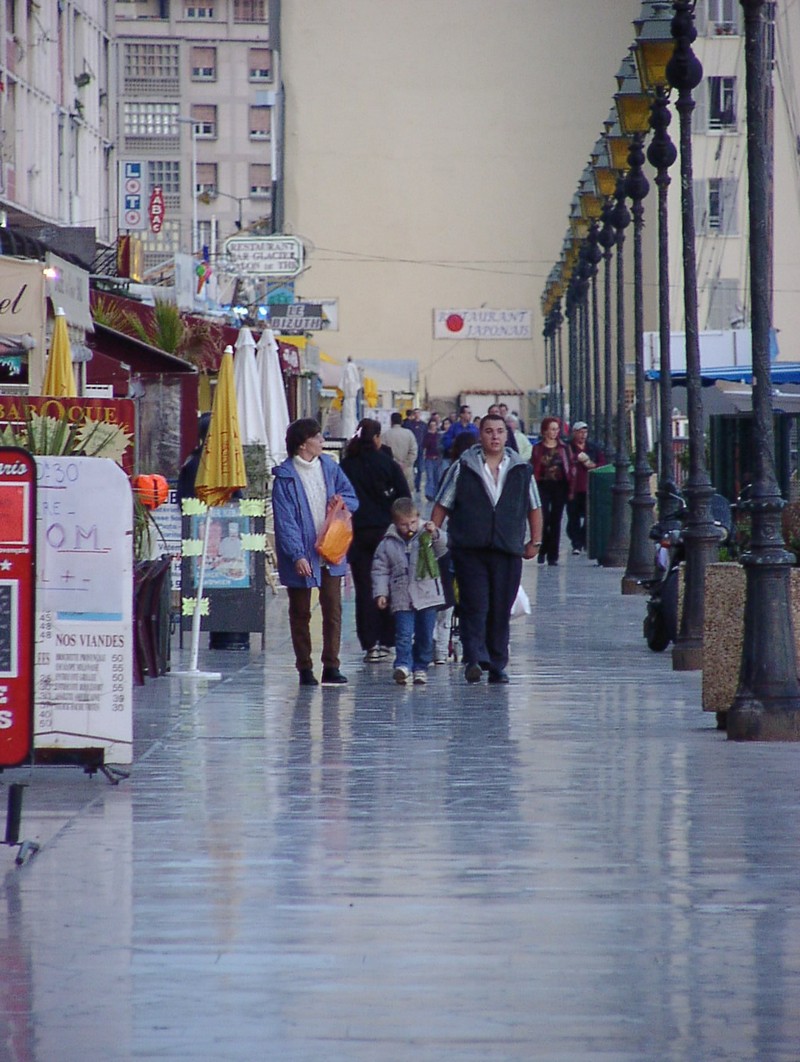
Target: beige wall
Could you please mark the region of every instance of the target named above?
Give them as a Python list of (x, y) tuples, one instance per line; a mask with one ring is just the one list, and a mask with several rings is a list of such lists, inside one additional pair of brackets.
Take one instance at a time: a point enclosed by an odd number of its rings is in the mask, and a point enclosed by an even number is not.
[[(283, 0), (282, 43), (286, 106), (286, 229), (304, 237), (310, 245), (309, 268), (296, 284), (300, 297), (338, 297), (341, 331), (321, 337), (324, 350), (338, 358), (418, 358), (421, 395), (445, 396), (472, 389), (530, 389), (545, 383), (539, 300), (546, 276), (560, 254), (571, 196), (612, 103), (616, 70), (635, 34), (630, 21), (640, 13), (640, 0), (408, 0)], [(481, 307), (534, 309), (533, 341), (453, 341), (432, 339), (433, 308)]]

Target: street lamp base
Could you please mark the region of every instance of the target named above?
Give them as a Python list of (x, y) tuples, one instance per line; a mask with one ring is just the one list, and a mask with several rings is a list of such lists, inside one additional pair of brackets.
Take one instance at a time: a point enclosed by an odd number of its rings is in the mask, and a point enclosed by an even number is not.
[(649, 592), (645, 587), (641, 585), (641, 581), (637, 578), (631, 575), (625, 574), (621, 581), (621, 591), (622, 595), (647, 595)]
[(766, 703), (746, 696), (736, 699), (727, 713), (727, 735), (729, 740), (744, 741), (767, 741), (800, 742), (800, 705), (795, 698), (777, 698)]
[(687, 640), (675, 644), (672, 653), (672, 666), (674, 671), (686, 671), (703, 670), (703, 652), (702, 641)]

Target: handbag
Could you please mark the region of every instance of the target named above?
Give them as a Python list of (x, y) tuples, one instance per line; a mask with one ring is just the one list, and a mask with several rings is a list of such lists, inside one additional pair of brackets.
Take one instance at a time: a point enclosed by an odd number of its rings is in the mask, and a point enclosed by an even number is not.
[(323, 560), (334, 566), (342, 563), (353, 540), (352, 517), (340, 496), (335, 495), (328, 510), (325, 520), (316, 540), (315, 547)]

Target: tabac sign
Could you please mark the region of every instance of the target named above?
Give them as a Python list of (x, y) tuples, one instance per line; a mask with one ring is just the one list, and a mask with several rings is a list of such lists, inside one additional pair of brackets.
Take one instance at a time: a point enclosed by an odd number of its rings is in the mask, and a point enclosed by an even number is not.
[(292, 277), (298, 275), (303, 269), (303, 245), (300, 239), (290, 236), (248, 237), (244, 236), (234, 236), (226, 240), (224, 247), (232, 271), (242, 277), (266, 277), (275, 276)]

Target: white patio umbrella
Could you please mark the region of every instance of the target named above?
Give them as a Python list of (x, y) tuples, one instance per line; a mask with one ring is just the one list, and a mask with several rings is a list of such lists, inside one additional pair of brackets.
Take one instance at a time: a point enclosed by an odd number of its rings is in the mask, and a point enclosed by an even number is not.
[(286, 458), (285, 436), (289, 421), (289, 413), (279, 359), (277, 342), (271, 329), (265, 328), (262, 333), (256, 349), (256, 358), (264, 418), (266, 426), (268, 451), (273, 463), (278, 464)]
[(268, 441), (262, 401), (262, 395), (255, 355), (256, 345), (255, 340), (250, 329), (245, 326), (240, 329), (235, 346), (234, 375), (241, 442), (245, 445), (254, 444), (266, 446)]
[(339, 387), (343, 394), (341, 431), (344, 438), (350, 439), (355, 432), (358, 423), (357, 410), (357, 398), (361, 385), (360, 375), (357, 366), (349, 357), (342, 371)]

